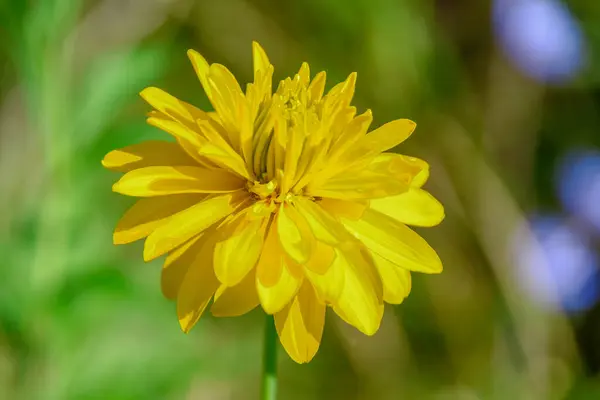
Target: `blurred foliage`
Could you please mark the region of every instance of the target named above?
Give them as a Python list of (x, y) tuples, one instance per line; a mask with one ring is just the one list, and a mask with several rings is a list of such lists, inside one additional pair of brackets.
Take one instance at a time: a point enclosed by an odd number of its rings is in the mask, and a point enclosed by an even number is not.
[(432, 161), (432, 177), (428, 187), (447, 206), (447, 219), (441, 227), (423, 232), (444, 259), (445, 271), (441, 276), (415, 276), (413, 292), (403, 305), (389, 308), (379, 333), (368, 339), (333, 317), (328, 319), (321, 350), (310, 365), (297, 365), (281, 354), (281, 399), (599, 399), (600, 313), (597, 308), (574, 317), (541, 309), (515, 287), (517, 276), (505, 252), (514, 227), (532, 210), (558, 208), (553, 171), (558, 158), (573, 146), (599, 147), (600, 107), (600, 7), (592, 0), (567, 1), (586, 34), (589, 66), (570, 86), (548, 87), (523, 77), (497, 48), (492, 34), (489, 3), (480, 1), (382, 0), (277, 2), (272, 0), (28, 0), (0, 0), (0, 351), (0, 399), (216, 399), (257, 397), (263, 318), (259, 310), (237, 319), (215, 319), (207, 315), (189, 336), (180, 332), (173, 305), (160, 296), (160, 261), (142, 265), (141, 244), (116, 248), (112, 244), (112, 228), (130, 202), (110, 192), (114, 175), (100, 168), (100, 159), (109, 150), (165, 135), (143, 123), (147, 108), (136, 94), (146, 86), (158, 86), (205, 109), (209, 106), (184, 52), (194, 47), (211, 61), (227, 64), (242, 83), (251, 78), (251, 40), (257, 40), (266, 48), (276, 68), (276, 80), (294, 73), (304, 60), (316, 71), (327, 70), (329, 87), (358, 70), (357, 107), (373, 109), (376, 125), (404, 116), (419, 122), (417, 133), (401, 150)]

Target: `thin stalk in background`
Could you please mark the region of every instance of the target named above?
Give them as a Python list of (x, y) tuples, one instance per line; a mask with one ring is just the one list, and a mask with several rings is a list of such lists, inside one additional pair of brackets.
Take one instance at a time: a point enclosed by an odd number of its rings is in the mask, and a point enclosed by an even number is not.
[(277, 343), (278, 337), (273, 317), (267, 314), (265, 321), (265, 328), (263, 350), (263, 367), (261, 383), (261, 400), (275, 400), (277, 396)]

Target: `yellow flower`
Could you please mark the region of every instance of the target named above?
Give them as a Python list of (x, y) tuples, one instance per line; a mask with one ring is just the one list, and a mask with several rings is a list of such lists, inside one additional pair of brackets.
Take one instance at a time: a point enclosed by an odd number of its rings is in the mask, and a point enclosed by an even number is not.
[(294, 78), (284, 79), (272, 94), (273, 67), (261, 46), (253, 44), (254, 82), (247, 85), (245, 94), (230, 71), (221, 64), (210, 64), (196, 51), (187, 52), (199, 79), (215, 110), (207, 113), (152, 86), (140, 94), (155, 110), (149, 113), (148, 123), (171, 134), (177, 142), (148, 141), (108, 153), (102, 162), (105, 167), (125, 174), (113, 187), (114, 192), (142, 198), (120, 219), (114, 234), (115, 245), (146, 238), (143, 258), (148, 261), (167, 254), (162, 273), (162, 289), (165, 297), (177, 300), (177, 313), (182, 330), (189, 332), (212, 299), (211, 312), (217, 316), (238, 316), (260, 305), (267, 313), (273, 314), (280, 340), (290, 357), (300, 364), (311, 360), (319, 347), (327, 305), (345, 321), (369, 336), (378, 330), (386, 302), (399, 305), (408, 294), (411, 286), (410, 272), (439, 273), (443, 269), (436, 252), (407, 225), (435, 226), (444, 218), (443, 205), (421, 188), (429, 176), (428, 164), (420, 159), (386, 152), (405, 140), (415, 130), (415, 123), (405, 119), (392, 121), (367, 134), (372, 118), (371, 110), (359, 115), (351, 104), (357, 77), (354, 73), (324, 95), (325, 73), (321, 72), (311, 79), (308, 64), (304, 63)]

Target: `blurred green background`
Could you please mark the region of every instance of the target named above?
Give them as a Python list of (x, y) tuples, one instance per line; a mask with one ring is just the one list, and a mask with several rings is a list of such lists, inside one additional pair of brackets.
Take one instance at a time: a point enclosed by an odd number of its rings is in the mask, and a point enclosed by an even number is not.
[(600, 399), (600, 321), (598, 259), (600, 228), (600, 3), (594, 0), (462, 0), (306, 0), (302, 1), (248, 0), (0, 0), (0, 399), (251, 399), (258, 398), (263, 317), (259, 310), (236, 319), (216, 319), (207, 314), (189, 336), (180, 332), (174, 305), (161, 297), (159, 282), (161, 262), (142, 263), (142, 243), (116, 248), (112, 243), (112, 229), (132, 200), (110, 192), (116, 175), (102, 169), (99, 161), (111, 149), (166, 135), (144, 123), (148, 108), (136, 94), (146, 86), (157, 86), (206, 110), (210, 107), (185, 53), (189, 47), (198, 50), (210, 61), (227, 65), (243, 84), (251, 80), (251, 40), (260, 41), (275, 66), (275, 80), (294, 74), (303, 60), (328, 73), (328, 88), (356, 70), (359, 74), (355, 106), (374, 110), (375, 126), (396, 118), (411, 118), (419, 124), (415, 135), (399, 150), (431, 162), (433, 174), (427, 186), (446, 206), (447, 218), (440, 227), (420, 231), (439, 252), (446, 270), (439, 276), (414, 275), (413, 292), (403, 305), (388, 308), (379, 332), (369, 339), (328, 313), (323, 342), (315, 359), (309, 365), (296, 365), (280, 351), (280, 399)]

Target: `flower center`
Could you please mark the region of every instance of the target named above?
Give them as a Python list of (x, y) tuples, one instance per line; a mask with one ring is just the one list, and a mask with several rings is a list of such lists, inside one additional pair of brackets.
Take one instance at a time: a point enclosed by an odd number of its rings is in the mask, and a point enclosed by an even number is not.
[(247, 189), (251, 194), (254, 197), (258, 200), (259, 199), (263, 200), (279, 195), (279, 189), (277, 181), (274, 179), (266, 183), (256, 182), (247, 182)]
[[(309, 159), (304, 158), (309, 138), (320, 129), (320, 121), (316, 105), (310, 99), (307, 83), (297, 74), (293, 79), (288, 78), (281, 81), (269, 107), (274, 116), (274, 121), (271, 129), (257, 132), (254, 141), (254, 158), (253, 162), (256, 180), (247, 184), (247, 189), (256, 202), (263, 202), (271, 204), (277, 204), (288, 201), (292, 201), (294, 196), (301, 195), (302, 190), (296, 190), (294, 187), (306, 171), (310, 164)], [(293, 154), (288, 161), (289, 151)]]
[(254, 204), (252, 208), (254, 214), (265, 217), (277, 213), (280, 204), (293, 201), (294, 194), (287, 192), (289, 193), (282, 194), (277, 180), (274, 179), (266, 183), (254, 182), (247, 182), (247, 189), (253, 200)]

